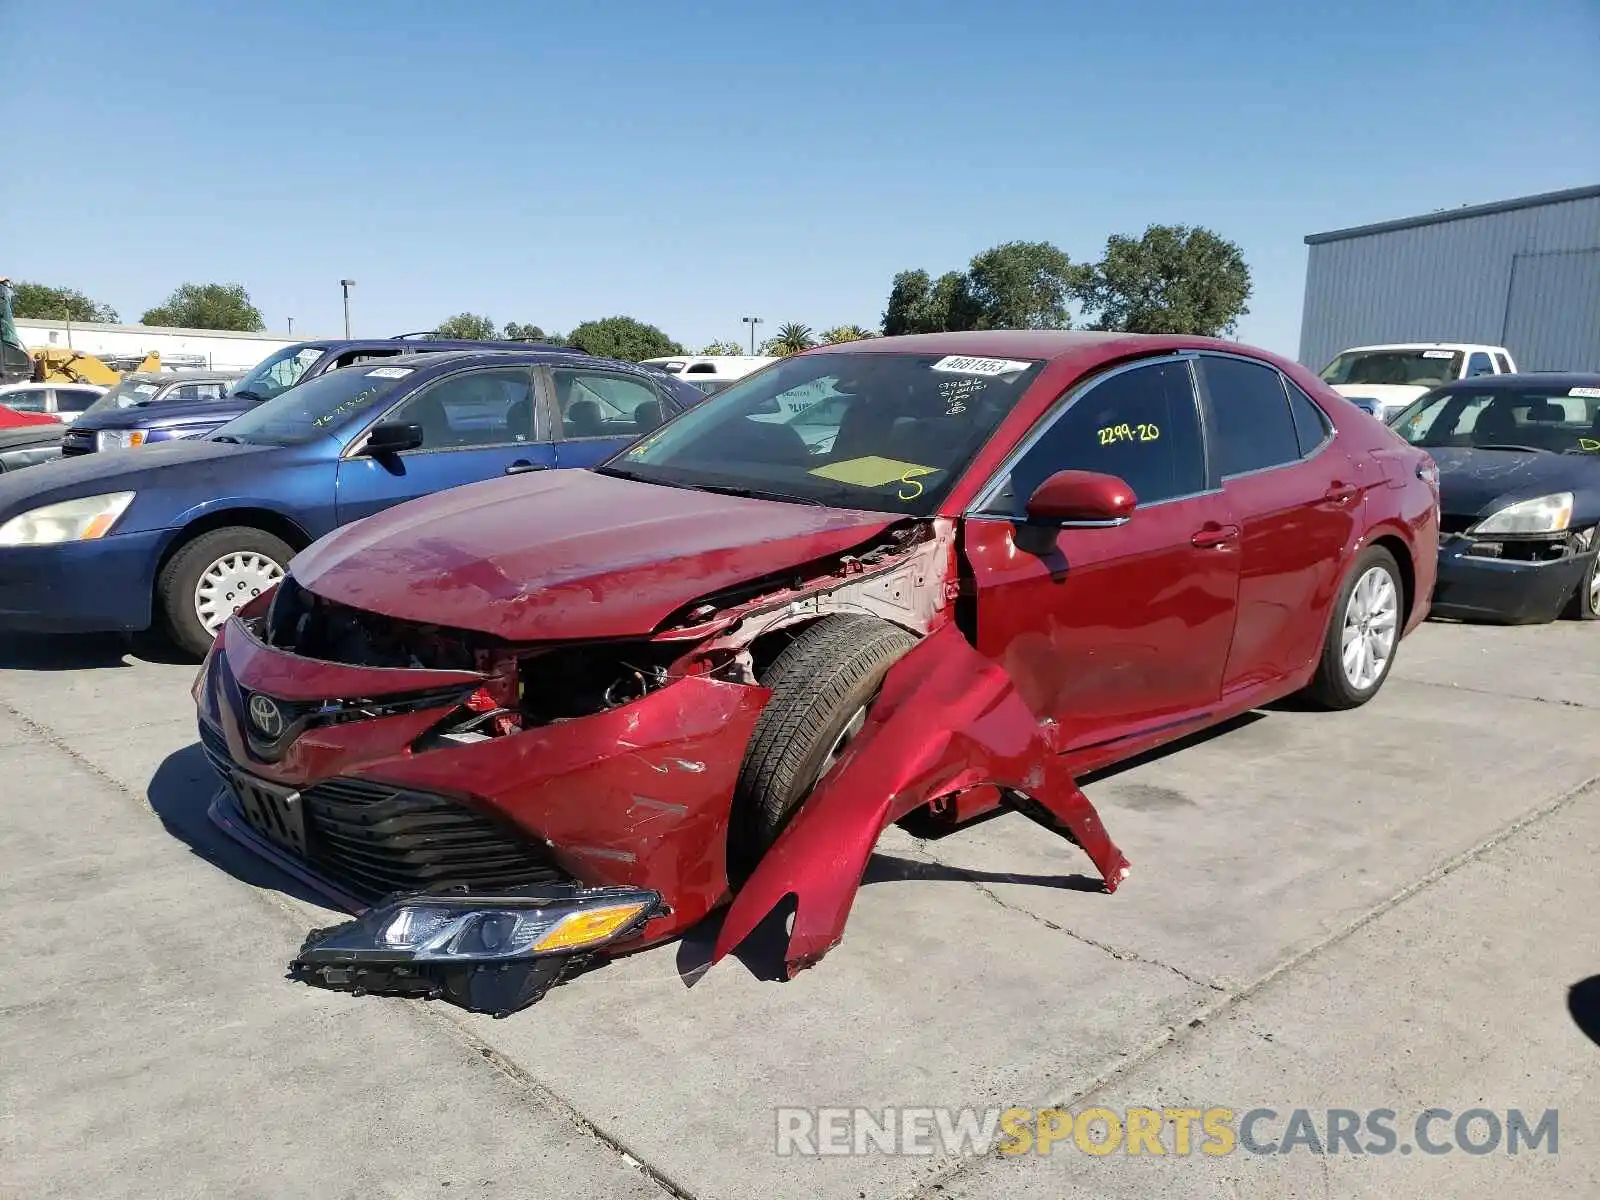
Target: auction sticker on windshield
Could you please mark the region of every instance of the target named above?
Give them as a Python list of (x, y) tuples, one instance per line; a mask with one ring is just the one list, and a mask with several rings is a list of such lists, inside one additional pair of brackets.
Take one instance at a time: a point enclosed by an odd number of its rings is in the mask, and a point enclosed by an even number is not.
[(982, 376), (1002, 376), (1027, 370), (1032, 364), (1028, 362), (968, 356), (947, 356), (932, 364), (931, 369), (935, 371)]
[(365, 376), (392, 379), (402, 378), (412, 373), (413, 368), (395, 367), (380, 367), (367, 372)]
[(1428, 350), (1423, 352), (1422, 357), (1425, 359), (1449, 359), (1454, 357), (1455, 352), (1444, 350)]
[(936, 468), (875, 456), (867, 456), (812, 469), (810, 474), (850, 485), (864, 487), (881, 487), (893, 482), (906, 482), (918, 476), (936, 473)]

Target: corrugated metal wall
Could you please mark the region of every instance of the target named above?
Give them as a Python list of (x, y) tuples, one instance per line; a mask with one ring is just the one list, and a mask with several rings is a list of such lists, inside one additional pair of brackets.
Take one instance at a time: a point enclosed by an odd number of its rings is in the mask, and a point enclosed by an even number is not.
[(1318, 370), (1343, 348), (1364, 344), (1412, 341), (1460, 341), (1507, 345), (1523, 370), (1600, 370), (1600, 194), (1570, 200), (1448, 219), (1402, 228), (1352, 232), (1352, 236), (1310, 241), (1299, 359)]

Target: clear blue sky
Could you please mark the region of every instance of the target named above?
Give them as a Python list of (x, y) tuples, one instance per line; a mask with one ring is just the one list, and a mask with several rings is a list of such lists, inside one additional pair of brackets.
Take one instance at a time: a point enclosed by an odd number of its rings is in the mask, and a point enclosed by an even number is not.
[(1139, 233), (1149, 222), (1201, 223), (1242, 244), (1256, 282), (1242, 338), (1293, 354), (1303, 297), (1306, 233), (1600, 181), (1600, 0), (1351, 0), (1335, 8), (1268, 0), (924, 3), (421, 3), (410, 0), (241, 4), (0, 1), (8, 144), (0, 200), (0, 274), (79, 288), (133, 320), (183, 280), (244, 282), (272, 329), (319, 335), (340, 329), (339, 278), (354, 277), (354, 332), (374, 335), (421, 329), (463, 309), (563, 330), (586, 318), (625, 313), (658, 324), (693, 349), (714, 338), (742, 339), (747, 312), (778, 322), (878, 324), (893, 272), (918, 265), (936, 274), (1003, 240), (1050, 239), (1078, 260), (1096, 258), (1108, 233)]

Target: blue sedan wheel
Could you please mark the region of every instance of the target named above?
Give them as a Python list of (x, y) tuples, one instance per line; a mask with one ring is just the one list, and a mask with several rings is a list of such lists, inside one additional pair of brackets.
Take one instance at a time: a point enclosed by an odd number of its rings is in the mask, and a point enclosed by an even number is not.
[(279, 537), (254, 527), (236, 526), (208, 531), (186, 543), (169, 559), (158, 580), (156, 599), (163, 631), (181, 649), (198, 658), (206, 653), (221, 626), (239, 609), (278, 583), (294, 550)]

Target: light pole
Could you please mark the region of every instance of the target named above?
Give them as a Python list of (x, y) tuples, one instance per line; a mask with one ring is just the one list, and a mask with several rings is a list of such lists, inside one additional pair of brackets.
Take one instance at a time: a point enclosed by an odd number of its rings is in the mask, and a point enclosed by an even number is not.
[(341, 279), (340, 283), (343, 293), (344, 320), (345, 338), (350, 339), (349, 289), (357, 282), (352, 279)]
[(288, 328), (288, 332), (292, 335), (293, 328), (293, 324), (294, 318), (291, 316), (287, 318)]
[(762, 318), (755, 316), (745, 316), (741, 320), (750, 327), (750, 352), (753, 357), (755, 354), (756, 326), (764, 321)]

